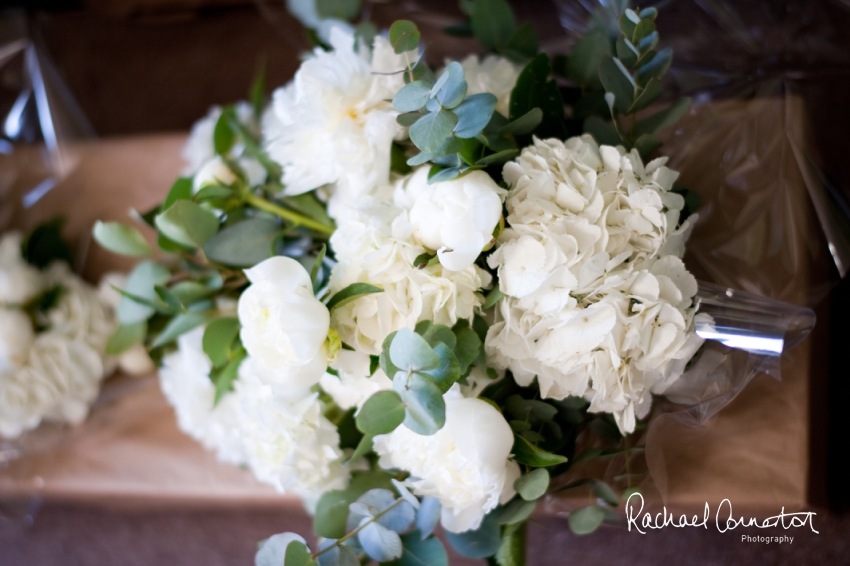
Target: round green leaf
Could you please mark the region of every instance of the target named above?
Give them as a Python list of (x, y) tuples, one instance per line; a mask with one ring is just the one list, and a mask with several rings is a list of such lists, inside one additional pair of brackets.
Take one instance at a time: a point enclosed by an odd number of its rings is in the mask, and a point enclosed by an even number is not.
[(521, 498), (527, 501), (532, 501), (537, 499), (544, 495), (549, 485), (549, 474), (546, 469), (538, 468), (527, 474), (522, 476), (515, 481), (514, 486)]
[(137, 344), (142, 343), (147, 331), (147, 324), (144, 320), (139, 322), (119, 325), (106, 344), (105, 351), (106, 355), (115, 356), (120, 354)]
[(173, 317), (157, 336), (152, 345), (154, 347), (158, 347), (174, 340), (183, 334), (205, 323), (210, 319), (210, 315), (205, 312), (190, 311), (185, 313), (179, 314)]
[(526, 520), (533, 512), (537, 505), (536, 501), (526, 501), (520, 498), (514, 500), (505, 507), (501, 509), (496, 513), (495, 520), (500, 524), (515, 524)]
[(442, 428), (445, 423), (445, 403), (440, 389), (431, 376), (415, 373), (409, 378), (405, 372), (398, 372), (394, 379), (394, 388), (401, 396), (406, 406), (406, 415), (403, 424), (417, 434), (426, 435), (432, 435)]
[(452, 62), (446, 68), (443, 74), (437, 84), (442, 85), (438, 88), (435, 84), (435, 97), (442, 107), (451, 109), (457, 106), (464, 100), (468, 87), (462, 66), (457, 62)]
[(421, 80), (409, 83), (400, 89), (393, 99), (393, 105), (395, 109), (401, 112), (415, 112), (422, 108), (429, 101), (431, 90), (431, 84)]
[(222, 264), (243, 267), (251, 267), (273, 256), (273, 243), (281, 232), (281, 228), (275, 220), (266, 218), (252, 218), (229, 226), (217, 233), (203, 245), (204, 251), (209, 259)]
[(361, 432), (374, 435), (390, 433), (402, 423), (405, 417), (405, 409), (401, 397), (394, 391), (387, 390), (377, 392), (366, 401), (356, 418), (357, 427)]
[(492, 556), (499, 548), (501, 541), (501, 533), (499, 525), (495, 520), (493, 514), (485, 516), (479, 528), (475, 530), (458, 533), (446, 532), (446, 538), (455, 550), (464, 556), (471, 558), (480, 559)]
[(219, 221), (214, 213), (189, 200), (178, 200), (169, 208), (155, 217), (155, 225), (163, 235), (180, 244), (193, 247), (201, 247), (215, 235), (219, 227)]
[(424, 152), (432, 152), (439, 148), (450, 135), (458, 122), (458, 118), (456, 114), (448, 110), (441, 109), (423, 116), (410, 127), (409, 134), (411, 139), (418, 149)]
[(572, 532), (577, 535), (583, 535), (592, 533), (601, 525), (604, 519), (604, 512), (599, 506), (590, 506), (575, 510), (568, 516), (568, 524)]
[(434, 347), (434, 351), (440, 360), (440, 365), (436, 368), (422, 371), (435, 379), (442, 393), (447, 392), (455, 382), (459, 380), (461, 376), (460, 368), (457, 360), (453, 352), (444, 343), (440, 342)]
[(414, 50), (418, 47), (420, 40), (420, 33), (413, 22), (406, 20), (398, 20), (393, 23), (389, 31), (389, 40), (396, 54), (401, 54), (405, 52)]
[(396, 334), (389, 347), (389, 358), (393, 365), (404, 371), (415, 371), (436, 368), (440, 366), (440, 359), (425, 339), (408, 328), (402, 328)]
[(209, 323), (205, 329), (202, 341), (203, 350), (211, 360), (213, 366), (216, 367), (223, 365), (229, 360), (231, 345), (240, 331), (240, 324), (238, 319), (234, 317), (220, 317)]
[(469, 96), (459, 105), (453, 110), (457, 117), (457, 124), (454, 129), (454, 134), (456, 137), (466, 139), (475, 137), (479, 133), (488, 125), (492, 116), (498, 99), (492, 93), (482, 93)]
[[(124, 290), (130, 294), (150, 300), (159, 300), (155, 290), (155, 286), (165, 284), (170, 277), (170, 271), (164, 266), (155, 262), (145, 261), (138, 264), (128, 277)], [(117, 314), (118, 321), (122, 324), (129, 324), (147, 320), (155, 313), (155, 309), (149, 306), (141, 304), (125, 296), (120, 301)]]
[(449, 566), (448, 557), (441, 541), (434, 537), (428, 538), (427, 536), (423, 537), (419, 532), (414, 531), (401, 536), (403, 548), (403, 553), (397, 564), (400, 566)]
[(143, 237), (135, 228), (125, 224), (117, 222), (102, 222), (98, 220), (95, 224), (93, 230), (93, 236), (98, 243), (106, 249), (115, 253), (128, 256), (141, 257), (150, 255), (152, 250)]

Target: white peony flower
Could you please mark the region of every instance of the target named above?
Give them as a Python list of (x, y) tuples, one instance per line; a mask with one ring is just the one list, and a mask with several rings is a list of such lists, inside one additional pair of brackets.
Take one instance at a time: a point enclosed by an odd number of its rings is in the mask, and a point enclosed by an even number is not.
[(258, 359), (249, 357), (241, 364), (235, 389), (240, 405), (240, 432), (248, 464), (258, 479), (275, 487), (278, 491), (295, 493), (311, 502), (319, 493), (329, 490), (346, 488), (350, 471), (341, 464), (343, 454), (339, 446), (339, 436), (336, 428), (323, 414), (324, 407), (317, 394), (309, 389), (280, 384), (273, 378), (270, 371)]
[[(470, 319), (483, 300), (480, 290), (489, 287), (491, 280), (490, 274), (473, 264), (460, 271), (450, 270), (439, 263), (422, 267), (414, 265), (414, 260), (427, 250), (415, 239), (406, 208), (394, 206), (385, 201), (359, 210), (353, 210), (330, 239), (338, 261), (331, 274), (329, 289), (334, 293), (353, 283), (364, 282), (383, 288), (383, 292), (366, 296), (334, 310), (332, 322), (343, 341), (362, 353), (379, 355), (383, 340), (390, 333), (404, 327), (413, 328), (421, 320), (452, 326), (460, 319)], [(404, 191), (395, 191), (405, 196)]]
[(510, 189), (506, 202), (510, 227), (504, 231), (488, 261), (499, 273), (500, 289), (507, 295), (498, 306), (495, 324), (489, 329), (485, 345), (492, 365), (511, 370), (518, 383), (528, 386), (536, 376), (543, 397), (585, 396), (591, 403), (590, 410), (613, 413), (622, 431), (632, 432), (636, 419), (647, 415), (652, 392), (675, 381), (702, 341), (694, 334), (692, 299), (698, 287), (680, 259), (690, 228), (688, 222), (677, 228), (679, 213), (685, 203), (680, 195), (670, 192), (678, 174), (664, 167), (666, 159), (657, 159), (644, 166), (636, 151), (627, 155), (621, 147), (597, 146), (590, 136), (566, 140), (537, 140), (503, 170)]
[[(273, 94), (273, 105), (276, 122), (271, 130), (266, 132), (269, 155), (283, 166), (284, 193), (288, 195), (300, 194), (333, 183), (333, 198), (350, 204), (377, 187), (388, 182), (390, 170), (390, 152), (392, 140), (401, 130), (395, 120), (398, 112), (394, 110), (390, 101), (403, 84), (402, 74), (381, 74), (400, 70), (405, 67), (404, 57), (395, 55), (387, 39), (377, 36), (370, 60), (368, 49), (356, 52), (354, 35), (335, 27), (330, 34), (331, 52), (316, 49), (313, 57), (304, 62), (289, 85), (279, 89)], [(334, 210), (338, 207), (332, 202), (328, 209)]]
[(482, 250), (492, 239), (493, 232), (502, 216), (502, 203), (506, 191), (498, 186), (489, 175), (482, 171), (472, 171), (455, 179), (428, 185), (428, 167), (419, 169), (397, 188), (405, 193), (403, 199), (412, 203), (409, 214), (413, 238), (428, 249), (436, 251), (441, 264), (449, 270), (460, 271), (472, 265)]
[(392, 382), (379, 367), (374, 374), (370, 374), (370, 358), (368, 354), (349, 350), (341, 350), (333, 367), (338, 375), (327, 373), (320, 380), (320, 385), (325, 392), (330, 395), (336, 404), (341, 408), (345, 410), (355, 407), (359, 408), (375, 392), (392, 388)]
[(34, 267), (28, 264), (21, 255), (22, 234), (13, 231), (5, 233), (0, 239), (0, 308), (5, 304), (12, 305), (21, 305), (37, 295), (45, 288), (40, 272)]
[(488, 55), (482, 58), (476, 55), (470, 55), (461, 62), (468, 85), (467, 96), (482, 93), (493, 93), (497, 98), (496, 110), (505, 117), (509, 117), (510, 96), (522, 68), (504, 57), (493, 55)]
[(278, 381), (300, 387), (308, 387), (318, 382), (327, 367), (327, 353), (324, 344), (329, 332), (329, 315), (327, 307), (314, 297), (310, 276), (301, 264), (290, 258), (278, 256), (266, 260), (245, 272), (251, 284), (238, 299), (238, 315), (242, 327), (240, 335), (243, 344), (249, 354), (261, 360), (270, 370), (275, 370)]
[(182, 431), (216, 454), (219, 460), (237, 465), (245, 463), (246, 459), (243, 451), (239, 429), (241, 415), (238, 398), (232, 393), (226, 394), (215, 404), (215, 386), (210, 379), (211, 362), (203, 350), (202, 342), (204, 328), (200, 327), (180, 336), (177, 341), (177, 350), (164, 357), (159, 372), (160, 385), (166, 398), (174, 408), (178, 425)]
[(391, 433), (374, 437), (374, 448), (380, 459), (379, 464), (386, 469), (401, 469), (409, 472), (411, 476), (407, 483), (417, 495), (438, 497), (442, 505), (442, 526), (449, 531), (457, 533), (477, 528), (485, 515), (499, 504), (509, 501), (515, 493), (513, 484), (520, 474), (518, 465), (509, 459), (514, 439), (510, 426), (496, 409), (486, 402), (476, 398), (463, 398), (455, 388), (444, 396), (446, 404), (446, 422), (444, 427), (432, 436), (419, 435), (402, 425)]

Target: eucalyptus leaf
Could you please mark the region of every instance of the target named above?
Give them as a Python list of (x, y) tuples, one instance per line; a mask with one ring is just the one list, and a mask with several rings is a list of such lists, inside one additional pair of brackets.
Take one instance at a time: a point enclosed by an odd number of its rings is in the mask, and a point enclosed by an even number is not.
[(194, 281), (182, 281), (173, 285), (170, 289), (171, 293), (184, 305), (189, 305), (212, 294), (215, 290), (201, 283)]
[(498, 99), (492, 93), (481, 93), (472, 95), (468, 97), (453, 110), (457, 117), (457, 124), (454, 129), (454, 136), (461, 138), (473, 138), (487, 126), (493, 114)]
[(439, 387), (431, 376), (415, 373), (408, 377), (404, 372), (398, 372), (393, 381), (394, 390), (400, 394), (406, 405), (406, 415), (403, 424), (418, 434), (428, 436), (433, 434), (440, 430), (445, 423), (445, 404)]
[(492, 513), (484, 517), (478, 529), (458, 533), (446, 532), (446, 538), (455, 550), (460, 554), (469, 558), (480, 559), (491, 556), (497, 552), (501, 542), (501, 535), (500, 528)]
[(189, 200), (178, 200), (169, 208), (155, 217), (155, 223), (159, 231), (168, 238), (180, 244), (188, 246), (202, 246), (215, 235), (219, 227), (219, 221), (214, 213)]
[[(273, 535), (263, 542), (255, 557), (255, 566), (283, 566), (288, 548), (291, 544), (304, 544), (304, 539), (295, 533), (282, 533)], [(287, 561), (286, 566), (290, 566)]]
[(438, 368), (440, 364), (440, 359), (425, 339), (408, 328), (401, 328), (395, 335), (389, 347), (389, 357), (393, 364), (402, 371), (417, 371)]
[(440, 500), (436, 497), (424, 497), (421, 502), (419, 510), (416, 519), (416, 527), (421, 533), (422, 540), (429, 537), (433, 532), (441, 517), (442, 507)]
[(635, 86), (631, 77), (628, 72), (617, 59), (609, 56), (604, 56), (601, 60), (599, 67), (599, 76), (606, 91), (615, 94), (615, 106), (619, 112), (624, 113), (628, 111), (634, 100)]
[[(136, 296), (151, 300), (157, 299), (155, 286), (165, 284), (170, 277), (170, 271), (163, 265), (149, 261), (145, 261), (138, 264), (129, 275), (123, 291)], [(117, 312), (118, 321), (122, 324), (129, 324), (147, 320), (156, 312), (154, 308), (148, 305), (143, 305), (125, 296), (120, 301)]]
[[(360, 566), (360, 562), (358, 558), (357, 553), (345, 544), (334, 546), (334, 547), (319, 555), (317, 558), (319, 566)], [(326, 540), (320, 546), (320, 550), (327, 548), (337, 542), (333, 540)]]
[(105, 354), (111, 356), (116, 356), (126, 351), (134, 345), (142, 343), (147, 331), (147, 325), (145, 321), (138, 321), (140, 322), (119, 325), (110, 337), (105, 347)]
[[(407, 84), (398, 91), (393, 99), (393, 105), (395, 109), (401, 112), (415, 112), (423, 108), (430, 98), (432, 85), (422, 80), (418, 80)], [(407, 126), (411, 125), (417, 120), (413, 120), (407, 124), (402, 124)], [(401, 125), (402, 121), (403, 120), (398, 120)]]
[(378, 562), (385, 562), (402, 557), (402, 543), (400, 537), (396, 532), (386, 528), (376, 522), (371, 522), (358, 532), (358, 540), (366, 553), (374, 560)]
[(196, 202), (214, 201), (227, 199), (234, 196), (233, 190), (222, 185), (216, 184), (206, 184), (195, 194), (192, 200)]
[(454, 354), (450, 348), (445, 344), (441, 342), (434, 345), (434, 351), (440, 359), (440, 365), (436, 368), (422, 371), (434, 378), (442, 393), (446, 393), (451, 387), (456, 382), (460, 379), (461, 375), (460, 367)]
[(312, 559), (310, 552), (306, 545), (298, 541), (291, 541), (286, 547), (284, 566), (315, 566), (316, 564)]
[(125, 224), (117, 222), (109, 222), (105, 223), (99, 220), (97, 220), (93, 228), (93, 237), (104, 248), (115, 253), (128, 256), (141, 257), (150, 255), (152, 250), (143, 237), (135, 228)]
[(410, 127), (409, 133), (411, 140), (422, 152), (433, 152), (442, 145), (451, 134), (458, 122), (458, 116), (449, 110), (442, 109), (425, 115)]
[(157, 284), (154, 288), (158, 297), (163, 303), (176, 310), (179, 311), (185, 310), (184, 306), (177, 296), (173, 294), (170, 290)]
[(505, 162), (519, 154), (519, 149), (506, 149), (484, 157), (476, 162), (475, 165), (480, 166), (486, 166), (495, 163)]
[(500, 566), (526, 566), (526, 547), (527, 525), (523, 524), (516, 524), (503, 529), (501, 543), (496, 553), (495, 557), (496, 563)]
[(629, 114), (633, 114), (647, 107), (661, 96), (663, 90), (659, 79), (651, 78), (644, 89), (635, 100), (627, 112)]
[(636, 44), (653, 33), (656, 29), (654, 21), (650, 19), (640, 19), (636, 25), (631, 37), (631, 41)]
[(604, 512), (599, 506), (590, 506), (574, 510), (568, 517), (568, 524), (571, 531), (577, 535), (583, 535), (592, 533), (601, 525), (604, 519)]
[(661, 79), (669, 68), (672, 61), (673, 51), (669, 46), (657, 52), (651, 60), (645, 63), (638, 69), (635, 81), (641, 86), (646, 85), (651, 78)]
[(386, 564), (389, 566), (449, 566), (448, 557), (441, 541), (434, 537), (428, 538), (425, 536), (420, 535), (419, 531), (414, 531), (401, 536), (403, 550), (403, 554), (399, 559)]
[(277, 222), (273, 219), (257, 217), (244, 220), (223, 229), (217, 233), (203, 245), (205, 255), (212, 261), (226, 265), (242, 267), (251, 267), (273, 256), (273, 244), (282, 231)]
[(527, 501), (533, 501), (543, 496), (548, 488), (550, 479), (549, 474), (545, 468), (538, 468), (518, 478), (514, 483), (514, 487), (521, 498)]
[(546, 467), (560, 464), (566, 462), (567, 458), (561, 455), (551, 453), (537, 447), (521, 436), (515, 434), (515, 440), (513, 450), (514, 458), (518, 463), (536, 467)]
[(401, 54), (405, 52), (414, 50), (418, 47), (420, 40), (420, 33), (413, 22), (406, 20), (397, 20), (391, 26), (389, 32), (389, 40), (396, 54)]
[(457, 343), (457, 338), (454, 332), (449, 327), (431, 322), (432, 321), (420, 321), (416, 326), (414, 331), (425, 339), (430, 346), (434, 347), (440, 343), (445, 344), (450, 350), (454, 349)]
[(466, 374), (470, 365), (479, 357), (482, 347), (482, 343), (476, 332), (469, 328), (464, 328), (456, 331), (456, 335), (457, 343), (454, 352), (456, 357), (462, 374)]
[(447, 181), (451, 180), (458, 177), (462, 171), (460, 167), (449, 167), (451, 168), (442, 169), (433, 175), (429, 176), (428, 183), (429, 184)]
[(338, 292), (331, 297), (327, 304), (328, 310), (341, 307), (366, 295), (383, 292), (383, 289), (366, 283), (353, 283)]
[(529, 518), (537, 506), (537, 501), (527, 501), (521, 498), (517, 498), (504, 507), (498, 510), (495, 514), (494, 519), (500, 524), (514, 524), (522, 522)]
[(371, 435), (387, 434), (391, 432), (401, 424), (405, 417), (405, 407), (401, 398), (395, 391), (385, 390), (374, 394), (366, 401), (356, 417), (357, 426), (360, 431)]
[(630, 68), (635, 68), (640, 57), (640, 53), (637, 48), (633, 45), (629, 39), (621, 35), (616, 42), (616, 49), (618, 57), (624, 65)]
[(462, 66), (457, 62), (451, 62), (445, 69), (435, 85), (432, 94), (443, 108), (452, 109), (459, 105), (465, 98), (468, 86)]
[(397, 116), (396, 120), (398, 124), (404, 127), (409, 127), (411, 126), (422, 117), (425, 115), (418, 112), (406, 112)]

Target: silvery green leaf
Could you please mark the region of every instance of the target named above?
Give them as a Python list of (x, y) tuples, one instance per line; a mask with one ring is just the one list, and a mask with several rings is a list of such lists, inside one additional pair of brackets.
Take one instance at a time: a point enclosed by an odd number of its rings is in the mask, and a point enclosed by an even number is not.
[(526, 520), (533, 512), (537, 505), (537, 501), (526, 501), (518, 497), (496, 513), (495, 520), (500, 524), (515, 524)]
[[(393, 99), (393, 105), (395, 109), (401, 112), (414, 112), (419, 110), (427, 103), (430, 98), (432, 84), (419, 80), (407, 84), (398, 91)], [(406, 126), (411, 124), (402, 124)]]
[(294, 542), (306, 545), (306, 541), (300, 536), (294, 533), (280, 533), (272, 536), (263, 542), (255, 557), (255, 566), (280, 566), (284, 564), (287, 548), (289, 544)]
[(470, 558), (481, 559), (491, 556), (496, 553), (501, 542), (501, 534), (499, 525), (494, 518), (493, 513), (484, 517), (481, 524), (478, 529), (461, 533), (446, 532), (446, 538), (455, 550), (462, 555)]
[(369, 490), (356, 499), (357, 500), (349, 506), (349, 514), (346, 523), (346, 530), (349, 531), (353, 530), (359, 526), (364, 518), (370, 518), (384, 510), (395, 502), (396, 498), (394, 494), (388, 489), (377, 488)]
[(457, 341), (455, 334), (450, 328), (444, 325), (434, 324), (430, 321), (420, 321), (415, 328), (415, 332), (421, 336), (433, 347), (442, 342), (452, 350), (455, 348)]
[(645, 52), (655, 47), (658, 43), (659, 39), (659, 35), (657, 31), (654, 31), (639, 41), (638, 47), (641, 52)]
[(635, 100), (627, 113), (632, 114), (637, 112), (647, 107), (661, 96), (662, 92), (662, 86), (659, 80), (655, 78), (651, 78), (643, 91)]
[(421, 538), (424, 539), (431, 535), (440, 519), (442, 510), (442, 506), (439, 499), (435, 497), (425, 497), (422, 501), (416, 519), (416, 527), (421, 533)]
[(632, 35), (631, 39), (633, 43), (638, 44), (645, 38), (649, 36), (654, 32), (656, 28), (655, 23), (651, 20), (648, 19), (644, 20), (639, 20)]
[(452, 180), (460, 175), (462, 171), (460, 167), (448, 167), (450, 168), (443, 169), (431, 176), (428, 180), (428, 184), (430, 184)]
[(432, 112), (420, 119), (410, 127), (409, 133), (412, 141), (422, 152), (433, 152), (442, 145), (451, 134), (458, 121), (457, 115), (450, 111), (442, 109), (435, 112)]
[(402, 544), (398, 533), (384, 527), (378, 523), (373, 522), (366, 525), (358, 534), (358, 539), (365, 552), (374, 560), (378, 562), (385, 562), (402, 557)]
[(514, 487), (521, 498), (527, 501), (533, 501), (543, 496), (548, 488), (550, 479), (549, 474), (544, 468), (538, 468), (518, 478), (514, 483)]
[(445, 108), (452, 109), (461, 103), (465, 98), (468, 87), (462, 66), (457, 62), (451, 62), (445, 69), (437, 83), (442, 83), (438, 89), (436, 84), (434, 91), (436, 100)]
[[(124, 290), (128, 293), (151, 300), (157, 299), (155, 286), (165, 284), (170, 277), (170, 271), (164, 266), (155, 262), (145, 261), (138, 264), (128, 277)], [(118, 321), (122, 324), (129, 324), (147, 320), (155, 313), (155, 309), (149, 306), (140, 304), (125, 296), (120, 301), (117, 314)]]
[(455, 136), (461, 138), (473, 138), (487, 126), (491, 119), (498, 99), (492, 93), (482, 93), (469, 96), (453, 110), (457, 117), (457, 124), (454, 129)]
[(168, 209), (156, 216), (155, 221), (156, 226), (161, 233), (170, 239), (180, 244), (192, 247), (198, 247), (202, 246), (215, 235), (219, 227), (219, 221), (214, 213), (189, 200), (178, 200)]
[(393, 376), (400, 371), (399, 368), (394, 365), (390, 359), (389, 351), (391, 343), (394, 339), (397, 332), (391, 332), (384, 340), (379, 358), (380, 367), (387, 376)]
[(460, 367), (456, 358), (452, 350), (441, 342), (434, 345), (434, 351), (438, 356), (440, 360), (440, 365), (435, 368), (422, 371), (434, 378), (442, 393), (446, 393), (451, 387), (456, 382), (460, 379), (461, 375)]
[(395, 391), (385, 390), (373, 394), (364, 404), (362, 408), (358, 413), (356, 419), (357, 428), (363, 433), (375, 435), (390, 433), (402, 423), (405, 417), (405, 409), (401, 398)]
[(397, 116), (396, 120), (399, 125), (406, 127), (409, 127), (425, 115), (418, 112), (406, 112)]
[(404, 500), (412, 505), (416, 509), (420, 509), (420, 503), (419, 499), (410, 492), (404, 484), (393, 478), (391, 481), (393, 485)]
[(441, 541), (435, 537), (428, 538), (421, 536), (418, 531), (413, 531), (402, 536), (403, 552), (402, 557), (392, 566), (448, 566), (449, 564), (446, 552)]
[(203, 284), (193, 281), (182, 281), (173, 285), (170, 290), (178, 299), (184, 305), (189, 305), (212, 294), (215, 290)]
[(616, 42), (616, 49), (618, 58), (623, 62), (623, 64), (630, 68), (634, 68), (640, 56), (638, 49), (633, 45), (629, 39), (621, 35)]
[(568, 524), (570, 529), (574, 534), (579, 535), (589, 534), (595, 531), (602, 523), (605, 516), (603, 510), (597, 506), (591, 506), (574, 510), (568, 517)]
[[(343, 544), (335, 547), (317, 556), (318, 566), (360, 566), (360, 562), (355, 551)], [(331, 539), (323, 542), (318, 549), (321, 551), (337, 542)]]
[(445, 423), (445, 405), (440, 388), (432, 377), (424, 374), (416, 373), (409, 376), (403, 372), (398, 372), (393, 381), (393, 387), (400, 394), (406, 405), (406, 417), (403, 424), (417, 434), (426, 435), (432, 435), (442, 428)]
[(658, 13), (657, 9), (653, 7), (643, 9), (639, 14), (639, 18), (643, 19), (656, 20)]
[(430, 98), (425, 106), (425, 110), (429, 112), (435, 112), (441, 109), (441, 106), (439, 102), (436, 98)]
[(482, 343), (476, 332), (469, 328), (465, 328), (456, 331), (457, 342), (454, 351), (460, 370), (461, 374), (465, 374), (470, 366), (480, 355)]
[(229, 226), (217, 233), (208, 241), (203, 246), (205, 254), (212, 261), (226, 265), (242, 267), (251, 267), (273, 256), (273, 244), (282, 232), (281, 228), (275, 220), (267, 218), (251, 218)]
[(631, 9), (627, 9), (619, 18), (619, 27), (621, 32), (627, 37), (632, 38), (636, 25), (641, 20)]
[(103, 247), (108, 250), (118, 254), (137, 257), (147, 256), (151, 254), (152, 250), (143, 237), (135, 228), (125, 224), (117, 222), (104, 222), (97, 220), (93, 228), (93, 236), (98, 243)]
[(390, 345), (389, 352), (390, 359), (395, 366), (404, 371), (416, 371), (437, 368), (440, 364), (440, 359), (425, 339), (408, 328), (402, 328), (396, 334)]
[(411, 51), (417, 48), (420, 40), (420, 33), (413, 22), (406, 20), (397, 20), (391, 26), (389, 32), (389, 40), (396, 54), (401, 54), (407, 51)]
[(211, 319), (212, 315), (207, 312), (189, 312), (178, 314), (174, 316), (157, 336), (151, 345), (155, 348), (163, 345), (174, 340), (183, 334), (207, 322)]

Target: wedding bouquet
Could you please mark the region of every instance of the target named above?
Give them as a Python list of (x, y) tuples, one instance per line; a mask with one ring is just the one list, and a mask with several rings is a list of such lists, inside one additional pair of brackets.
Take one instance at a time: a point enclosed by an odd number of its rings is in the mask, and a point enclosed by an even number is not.
[[(473, 34), (491, 54), (450, 61), (436, 71), (426, 64), (415, 24), (397, 20), (383, 36), (372, 26), (329, 25), (349, 14), (318, 14), (313, 35), (318, 45), (289, 84), (276, 90), (267, 106), (261, 78), (248, 101), (213, 110), (194, 127), (184, 153), (188, 165), (161, 205), (133, 217), (156, 232), (158, 252), (128, 223), (98, 222), (93, 235), (104, 248), (143, 258), (119, 290), (118, 327), (110, 340), (115, 353), (143, 344), (160, 366), (161, 385), (183, 429), (227, 462), (248, 466), (258, 479), (302, 498), (314, 518), (318, 547), (292, 532), (273, 536), (258, 551), (256, 564), (447, 564), (446, 551), (433, 533), (439, 522), (459, 553), (505, 565), (524, 564), (525, 523), (554, 478), (581, 461), (635, 453), (626, 436), (642, 427), (655, 395), (661, 395), (681, 377), (704, 343), (696, 328), (712, 329), (712, 318), (698, 312), (697, 283), (681, 259), (695, 219), (695, 197), (677, 184), (654, 133), (675, 123), (689, 108), (688, 98), (656, 108), (673, 51), (659, 48), (653, 8), (622, 13), (617, 38), (595, 27), (579, 40), (568, 58), (551, 59), (540, 51), (531, 26), (518, 26), (505, 0), (476, 0), (463, 4), (469, 18), (458, 30)], [(596, 502), (570, 514), (570, 527), (579, 534), (594, 531), (635, 488), (629, 472), (615, 485), (587, 478)]]

